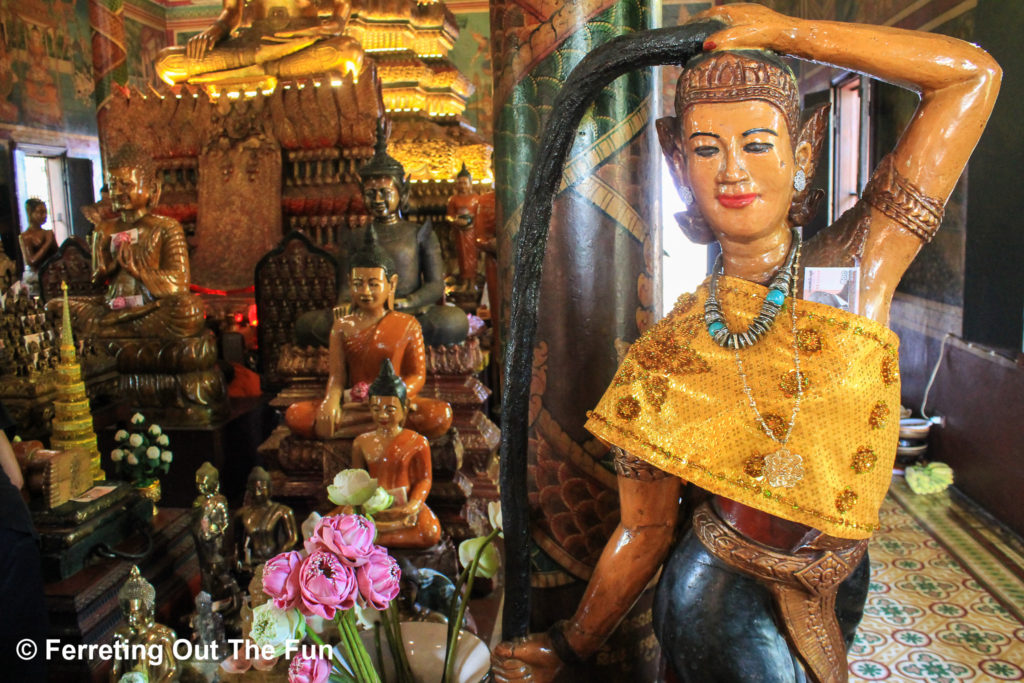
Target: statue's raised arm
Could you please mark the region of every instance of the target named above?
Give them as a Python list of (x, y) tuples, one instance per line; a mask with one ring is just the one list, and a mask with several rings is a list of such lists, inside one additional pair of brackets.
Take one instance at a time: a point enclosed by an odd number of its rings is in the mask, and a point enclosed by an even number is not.
[(956, 184), (985, 127), (999, 91), (1001, 68), (985, 51), (974, 45), (942, 35), (880, 26), (794, 19), (755, 4), (739, 4), (717, 7), (700, 16), (722, 20), (731, 27), (712, 36), (704, 48), (715, 51), (760, 48), (853, 70), (920, 93), (920, 104), (896, 146), (873, 173), (862, 200), (869, 204), (870, 220), (857, 257), (862, 265), (861, 314), (885, 324), (890, 303), (898, 282), (922, 246), (933, 237), (941, 222), (942, 208)]

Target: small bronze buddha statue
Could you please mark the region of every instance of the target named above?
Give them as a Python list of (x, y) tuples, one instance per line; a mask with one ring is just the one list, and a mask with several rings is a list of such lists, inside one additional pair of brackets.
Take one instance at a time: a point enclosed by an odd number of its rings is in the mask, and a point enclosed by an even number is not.
[(351, 12), (349, 0), (332, 0), (329, 15), (321, 17), (316, 3), (308, 0), (222, 0), (222, 10), (213, 25), (189, 39), (186, 46), (169, 47), (162, 50), (155, 64), (155, 70), (162, 80), (171, 85), (183, 83), (199, 84), (218, 89), (273, 89), (279, 79), (293, 80), (318, 74), (359, 75), (365, 52), (356, 40), (343, 34)]
[(53, 231), (42, 227), (48, 219), (48, 211), (45, 202), (37, 198), (30, 198), (24, 202), (29, 225), (19, 236), (19, 243), (25, 267), (25, 283), (33, 294), (38, 295), (40, 286), (38, 274), (39, 266), (56, 252), (58, 248)]
[(230, 565), (224, 554), (228, 525), (230, 520), (227, 500), (219, 491), (219, 472), (210, 462), (204, 462), (196, 472), (196, 483), (199, 494), (193, 502), (191, 530), (196, 547), (200, 566), (202, 590), (209, 593), (214, 602), (214, 610), (224, 615), (225, 625), (230, 629), (241, 605), (241, 592), (230, 572)]
[(249, 475), (245, 503), (235, 514), (234, 529), (235, 556), (238, 569), (246, 576), (251, 575), (256, 567), (278, 554), (292, 549), (300, 539), (299, 529), (292, 510), (284, 505), (271, 500), (271, 478), (263, 467), (255, 467)]
[[(419, 225), (403, 219), (399, 212), (408, 199), (410, 186), (403, 165), (388, 154), (385, 126), (382, 121), (378, 127), (375, 154), (370, 161), (359, 169), (364, 202), (371, 215), (377, 241), (393, 260), (398, 277), (394, 301), (394, 310), (415, 316), (420, 323), (426, 345), (431, 346), (455, 344), (464, 341), (468, 333), (468, 319), (460, 309), (436, 304), (444, 296), (444, 265), (439, 241), (429, 222)], [(329, 311), (317, 311), (300, 316), (296, 324), (296, 339), (300, 346), (327, 345), (332, 319)], [(365, 242), (365, 231), (354, 231), (349, 247), (350, 252)]]
[[(173, 680), (177, 669), (177, 664), (173, 654), (173, 648), (176, 636), (173, 630), (155, 622), (155, 588), (141, 575), (137, 566), (133, 566), (128, 579), (117, 595), (126, 624), (114, 633), (114, 646), (121, 652), (126, 652), (128, 657), (114, 657), (110, 678), (112, 683), (118, 681), (124, 673), (135, 670), (141, 665), (151, 683), (167, 683)], [(146, 660), (141, 660), (133, 656), (139, 651), (146, 652)], [(154, 651), (159, 651), (159, 656), (153, 657)]]

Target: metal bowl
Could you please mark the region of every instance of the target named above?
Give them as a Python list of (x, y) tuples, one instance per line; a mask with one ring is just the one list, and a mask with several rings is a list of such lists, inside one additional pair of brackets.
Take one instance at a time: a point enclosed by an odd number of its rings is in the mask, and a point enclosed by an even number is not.
[(899, 438), (902, 440), (921, 441), (926, 441), (932, 424), (929, 420), (918, 418), (908, 418), (900, 420)]

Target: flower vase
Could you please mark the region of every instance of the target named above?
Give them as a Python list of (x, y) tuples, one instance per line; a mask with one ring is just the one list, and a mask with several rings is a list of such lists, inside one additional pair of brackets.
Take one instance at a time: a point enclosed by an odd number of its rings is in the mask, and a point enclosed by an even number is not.
[(153, 514), (155, 517), (158, 511), (157, 504), (161, 498), (161, 485), (159, 479), (155, 479), (148, 484), (144, 485), (135, 485), (136, 492), (143, 498), (150, 500), (153, 505)]
[[(434, 622), (402, 622), (400, 625), (407, 658), (416, 683), (438, 683), (443, 677), (447, 630), (447, 624)], [(454, 681), (461, 683), (481, 683), (490, 671), (490, 651), (480, 638), (465, 630), (461, 630), (454, 665)], [(373, 663), (383, 680), (396, 681), (395, 669), (386, 637), (381, 633), (381, 647), (383, 658), (383, 669), (378, 659), (372, 631), (363, 631), (361, 636)]]

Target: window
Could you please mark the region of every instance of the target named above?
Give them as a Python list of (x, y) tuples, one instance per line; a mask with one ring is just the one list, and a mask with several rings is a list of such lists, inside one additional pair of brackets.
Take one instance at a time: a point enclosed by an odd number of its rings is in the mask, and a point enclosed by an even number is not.
[(868, 148), (869, 138), (868, 111), (870, 96), (869, 78), (855, 74), (842, 77), (832, 85), (832, 100), (835, 122), (832, 145), (833, 154), (831, 214), (829, 218), (830, 224), (856, 203), (869, 176), (869, 158)]

